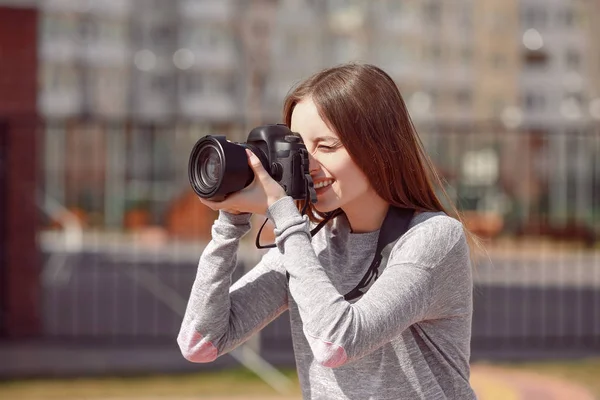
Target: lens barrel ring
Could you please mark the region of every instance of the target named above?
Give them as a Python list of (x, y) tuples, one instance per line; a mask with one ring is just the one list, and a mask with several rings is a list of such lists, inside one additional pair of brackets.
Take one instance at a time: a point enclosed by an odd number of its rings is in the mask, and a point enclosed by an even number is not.
[(199, 140), (194, 146), (190, 155), (188, 167), (188, 177), (193, 190), (199, 197), (217, 201), (223, 200), (228, 194), (242, 189), (252, 181), (254, 175), (248, 164), (245, 148), (238, 144), (227, 141), (225, 136), (207, 135)]

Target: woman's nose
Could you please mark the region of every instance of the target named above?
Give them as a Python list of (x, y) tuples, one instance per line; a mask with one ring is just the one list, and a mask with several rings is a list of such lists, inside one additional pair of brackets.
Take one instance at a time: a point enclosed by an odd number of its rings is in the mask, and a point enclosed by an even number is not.
[(315, 158), (310, 154), (309, 155), (309, 173), (313, 174), (311, 173), (318, 171), (320, 167), (319, 164)]

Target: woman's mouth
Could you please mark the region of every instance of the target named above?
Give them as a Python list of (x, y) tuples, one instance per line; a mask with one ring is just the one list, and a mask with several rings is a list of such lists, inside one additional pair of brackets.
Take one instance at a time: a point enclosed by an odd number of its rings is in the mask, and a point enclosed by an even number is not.
[(325, 192), (330, 189), (332, 184), (333, 184), (334, 180), (330, 179), (325, 179), (327, 180), (322, 180), (315, 183), (314, 186), (316, 194), (319, 195), (323, 194)]

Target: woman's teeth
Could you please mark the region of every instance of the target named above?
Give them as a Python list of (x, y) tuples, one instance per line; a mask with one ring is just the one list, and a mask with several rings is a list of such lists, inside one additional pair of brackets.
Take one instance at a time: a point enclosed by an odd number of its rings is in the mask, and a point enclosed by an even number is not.
[(317, 189), (325, 187), (331, 185), (333, 182), (333, 180), (325, 180), (327, 181), (322, 181), (315, 184), (314, 183), (314, 188)]

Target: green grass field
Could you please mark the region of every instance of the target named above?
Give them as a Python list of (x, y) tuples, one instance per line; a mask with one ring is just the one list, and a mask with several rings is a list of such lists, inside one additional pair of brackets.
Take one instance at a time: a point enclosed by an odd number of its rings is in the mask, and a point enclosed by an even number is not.
[(515, 370), (521, 370), (534, 371), (549, 376), (554, 376), (571, 382), (578, 383), (586, 387), (600, 400), (600, 358), (595, 357), (587, 359), (568, 361), (529, 362), (519, 363), (504, 363), (495, 365), (508, 368)]
[[(266, 396), (277, 396), (276, 392), (250, 371), (243, 369), (237, 369), (218, 372), (208, 372), (178, 375), (161, 375), (126, 377), (120, 378), (114, 377), (38, 380), (21, 380), (0, 382), (0, 399), (9, 400), (59, 399), (63, 400), (98, 399), (129, 399), (168, 398), (172, 399), (185, 398), (193, 398), (198, 399), (225, 396), (242, 398), (251, 397), (262, 398)], [(300, 395), (300, 390), (294, 369), (283, 371), (293, 382), (290, 395)]]
[[(284, 370), (284, 374), (292, 380), (293, 385), (289, 394), (281, 397), (270, 387), (251, 372), (244, 369), (237, 369), (218, 372), (208, 372), (180, 375), (158, 375), (119, 378), (115, 377), (89, 378), (0, 381), (0, 400), (32, 400), (50, 399), (73, 400), (112, 400), (171, 399), (175, 400), (208, 399), (274, 399), (289, 400), (301, 398), (299, 385), (294, 370)], [(526, 363), (494, 363), (493, 365), (513, 370), (533, 371), (551, 376), (555, 376), (588, 387), (600, 400), (600, 357), (586, 360)]]

